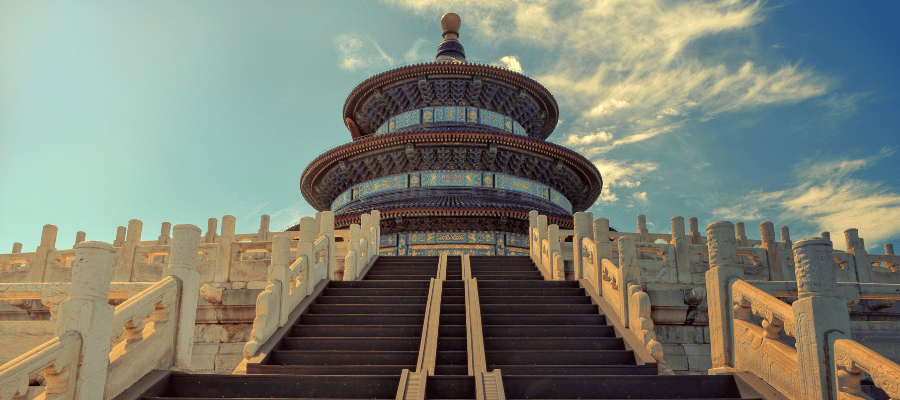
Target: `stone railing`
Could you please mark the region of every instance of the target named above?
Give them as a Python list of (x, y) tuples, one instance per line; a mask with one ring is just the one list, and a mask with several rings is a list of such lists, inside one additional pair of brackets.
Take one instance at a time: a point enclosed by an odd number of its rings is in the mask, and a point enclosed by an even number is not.
[[(40, 395), (40, 387), (28, 387), (30, 380), (41, 374), (47, 383), (42, 389), (46, 398), (95, 399), (109, 399), (115, 397), (153, 369), (187, 368), (190, 364), (195, 315), (197, 306), (199, 277), (196, 269), (200, 229), (192, 225), (176, 225), (169, 262), (162, 272), (164, 277), (114, 308), (108, 304), (110, 298), (127, 295), (137, 285), (111, 285), (116, 251), (111, 245), (100, 242), (82, 242), (76, 245), (70, 284), (46, 286), (52, 291), (69, 293), (60, 305), (55, 325), (55, 337), (0, 367), (0, 400), (23, 396)], [(34, 289), (18, 291), (25, 297), (35, 297)], [(111, 296), (111, 287), (119, 286), (118, 294)], [(10, 286), (0, 284), (0, 292), (9, 293), (6, 288)]]
[(368, 245), (380, 234), (378, 227), (380, 223), (378, 211), (373, 211), (371, 216), (363, 213), (362, 220), (366, 238), (360, 238), (360, 225), (355, 224), (350, 227), (349, 250), (344, 261), (344, 270), (336, 270), (334, 253), (335, 243), (333, 212), (320, 212), (320, 218), (305, 217), (300, 220), (296, 260), (290, 264), (291, 235), (275, 233), (272, 244), (272, 259), (265, 289), (257, 298), (256, 313), (250, 338), (243, 348), (244, 359), (249, 360), (258, 355), (260, 347), (270, 338), (277, 329), (288, 323), (288, 316), (314, 289), (319, 282), (332, 279), (355, 280), (362, 269), (377, 256), (377, 244), (373, 246)]
[[(796, 281), (744, 281), (744, 269), (736, 263), (738, 253), (735, 241), (730, 234), (734, 226), (729, 222), (716, 222), (707, 227), (710, 266), (707, 279), (713, 369), (709, 373), (750, 371), (791, 399), (853, 399), (866, 398), (861, 395), (860, 381), (864, 372), (870, 375), (876, 386), (893, 398), (900, 398), (900, 367), (850, 338), (851, 332), (848, 307), (862, 299), (900, 300), (900, 284), (838, 283), (838, 270), (834, 268), (834, 253), (830, 239), (812, 238), (799, 241), (792, 246), (796, 265)], [(789, 304), (774, 296), (799, 298)]]
[(558, 224), (547, 225), (547, 216), (543, 215), (539, 215), (537, 211), (532, 210), (529, 214), (530, 224), (530, 257), (541, 271), (545, 278), (549, 280), (565, 280), (564, 262), (561, 250)]

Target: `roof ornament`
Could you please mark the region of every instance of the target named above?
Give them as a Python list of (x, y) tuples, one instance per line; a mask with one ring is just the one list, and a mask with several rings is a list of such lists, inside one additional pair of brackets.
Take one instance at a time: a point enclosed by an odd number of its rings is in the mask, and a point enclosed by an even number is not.
[(461, 18), (456, 13), (447, 13), (442, 16), (440, 21), (443, 31), (443, 41), (438, 47), (436, 62), (441, 62), (464, 63), (466, 59), (463, 46), (458, 40), (459, 36), (459, 31), (461, 24)]

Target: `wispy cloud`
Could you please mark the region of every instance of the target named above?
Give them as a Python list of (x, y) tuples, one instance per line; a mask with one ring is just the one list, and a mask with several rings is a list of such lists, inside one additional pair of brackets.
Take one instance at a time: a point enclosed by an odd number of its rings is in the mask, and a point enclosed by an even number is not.
[[(631, 162), (627, 160), (601, 160), (593, 162), (603, 177), (604, 188), (597, 202), (614, 202), (619, 200), (618, 196), (614, 193), (613, 189), (620, 188), (634, 189), (641, 185), (641, 180), (647, 177), (659, 168), (659, 164), (651, 162)], [(636, 191), (632, 196), (637, 199), (646, 200), (646, 192), (639, 196)]]
[[(573, 126), (592, 121), (596, 126), (617, 125), (617, 129), (609, 132), (619, 139), (612, 147), (595, 148), (596, 155), (615, 147), (651, 139), (668, 130), (652, 130), (690, 119), (706, 120), (726, 112), (756, 108), (769, 105), (794, 103), (826, 94), (830, 81), (814, 71), (796, 64), (767, 67), (754, 62), (747, 54), (727, 51), (726, 45), (710, 39), (729, 34), (753, 34), (749, 29), (762, 21), (766, 10), (762, 2), (729, 0), (710, 1), (698, 0), (674, 3), (661, 0), (629, 1), (582, 0), (569, 2), (553, 2), (530, 0), (502, 0), (487, 2), (468, 0), (454, 3), (454, 10), (465, 14), (467, 25), (473, 27), (480, 38), (497, 43), (512, 41), (545, 48), (556, 60), (537, 73), (537, 78), (552, 90), (561, 101), (573, 108), (578, 117)], [(388, 2), (419, 12), (446, 11), (446, 2), (438, 0), (392, 0)], [(566, 138), (568, 143), (584, 146), (592, 146), (598, 140), (586, 138), (596, 132), (589, 129)], [(728, 55), (720, 57), (705, 57), (694, 51), (686, 51), (701, 40), (706, 51)]]
[(430, 52), (426, 52), (424, 48), (426, 44), (430, 43), (427, 39), (419, 38), (414, 43), (404, 56), (404, 62), (410, 63), (429, 60), (434, 58), (434, 54)]
[(826, 115), (830, 123), (836, 123), (857, 113), (859, 109), (859, 103), (868, 98), (874, 93), (871, 92), (863, 93), (840, 94), (833, 94), (822, 100), (820, 104), (824, 106), (828, 110)]
[[(795, 223), (808, 234), (815, 234), (821, 231), (840, 232), (849, 228), (858, 228), (870, 247), (875, 247), (880, 241), (897, 235), (900, 231), (900, 226), (883, 222), (900, 220), (900, 195), (880, 182), (851, 178), (852, 173), (871, 167), (880, 160), (894, 154), (890, 149), (884, 149), (878, 154), (870, 157), (854, 159), (842, 159), (816, 163), (806, 162), (799, 165), (796, 171), (796, 184), (786, 189), (771, 192), (757, 191), (750, 193), (731, 205), (714, 210), (713, 215), (728, 219), (759, 220), (766, 217), (779, 216), (783, 220)], [(835, 247), (842, 248), (843, 244), (836, 240)]]
[(347, 70), (354, 71), (366, 68), (378, 68), (394, 64), (394, 59), (387, 55), (375, 41), (369, 37), (360, 35), (355, 33), (346, 33), (337, 36), (334, 41), (336, 50), (340, 58), (339, 67)]

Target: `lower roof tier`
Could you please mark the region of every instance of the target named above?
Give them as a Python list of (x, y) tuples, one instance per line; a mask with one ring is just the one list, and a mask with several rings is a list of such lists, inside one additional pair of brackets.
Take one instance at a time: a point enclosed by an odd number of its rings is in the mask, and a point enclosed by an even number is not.
[(313, 160), (302, 174), (301, 191), (305, 199), (319, 211), (330, 210), (335, 200), (347, 202), (348, 189), (351, 197), (354, 186), (379, 179), (405, 173), (435, 171), (476, 171), (493, 174), (497, 177), (519, 178), (545, 185), (550, 197), (556, 193), (572, 206), (569, 212), (583, 211), (592, 205), (602, 190), (602, 178), (593, 163), (574, 151), (549, 142), (508, 133), (502, 133), (447, 127), (433, 127), (423, 131), (415, 130), (370, 137), (332, 149)]

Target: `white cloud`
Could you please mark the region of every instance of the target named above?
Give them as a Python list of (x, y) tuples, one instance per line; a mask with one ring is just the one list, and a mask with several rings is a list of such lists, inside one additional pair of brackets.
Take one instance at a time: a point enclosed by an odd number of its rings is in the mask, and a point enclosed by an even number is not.
[(505, 56), (500, 59), (500, 64), (506, 68), (521, 73), (523, 72), (520, 62), (517, 56), (511, 56)]
[(608, 132), (604, 131), (599, 131), (599, 132), (583, 136), (579, 136), (575, 134), (569, 135), (564, 142), (564, 144), (569, 145), (583, 145), (590, 144), (598, 142), (607, 142), (612, 139), (612, 134)]
[(639, 201), (645, 202), (648, 201), (647, 196), (647, 192), (636, 192), (632, 194), (633, 198)]
[[(617, 187), (632, 188), (640, 187), (642, 179), (658, 169), (659, 165), (652, 162), (638, 162), (636, 163), (625, 160), (601, 160), (593, 162), (603, 178), (604, 190), (597, 202), (614, 202), (619, 199), (617, 195), (613, 193), (612, 189)], [(646, 192), (644, 192), (642, 197), (636, 193), (631, 197), (641, 200), (646, 200)]]
[(375, 41), (369, 37), (353, 33), (346, 33), (337, 36), (334, 41), (336, 49), (340, 58), (339, 67), (346, 70), (355, 71), (364, 68), (379, 68), (391, 65), (395, 62), (393, 59), (385, 53)]
[(872, 91), (867, 93), (835, 94), (828, 96), (819, 103), (828, 109), (827, 115), (831, 122), (834, 123), (856, 114), (859, 108), (859, 103), (865, 99), (872, 95)]
[[(808, 235), (824, 231), (838, 233), (850, 228), (857, 228), (869, 247), (876, 247), (881, 241), (900, 234), (900, 226), (883, 222), (900, 220), (900, 194), (885, 187), (883, 183), (851, 178), (852, 173), (871, 166), (879, 160), (892, 155), (892, 151), (884, 150), (876, 156), (858, 159), (845, 159), (816, 163), (807, 163), (799, 168), (796, 173), (797, 183), (790, 188), (771, 192), (757, 191), (750, 193), (732, 205), (713, 210), (714, 215), (728, 219), (760, 220), (765, 216), (771, 216), (780, 214), (780, 218), (800, 225)], [(838, 238), (835, 242), (835, 248), (845, 248)]]

